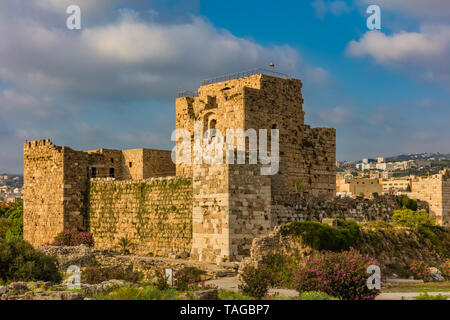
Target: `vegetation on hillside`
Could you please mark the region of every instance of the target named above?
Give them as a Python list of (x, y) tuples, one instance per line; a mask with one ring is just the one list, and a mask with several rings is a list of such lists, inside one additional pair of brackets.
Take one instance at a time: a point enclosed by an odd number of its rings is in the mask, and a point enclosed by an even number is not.
[(282, 226), (280, 230), (281, 235), (286, 236), (296, 236), (301, 238), (304, 244), (305, 244), (316, 250), (324, 250), (338, 252), (344, 250), (348, 250), (355, 242), (360, 234), (360, 229), (358, 225), (355, 221), (347, 220), (338, 220), (338, 228), (312, 221), (298, 222), (292, 222)]
[(20, 198), (17, 201), (9, 205), (0, 205), (0, 239), (5, 239), (9, 241), (13, 239), (23, 239), (23, 202)]
[(47, 256), (36, 250), (26, 241), (19, 239), (12, 239), (8, 241), (4, 239), (0, 239), (0, 280), (4, 282), (21, 281), (36, 281), (40, 280), (45, 281), (50, 281), (56, 283), (61, 281), (61, 276), (58, 270), (58, 264), (55, 258)]

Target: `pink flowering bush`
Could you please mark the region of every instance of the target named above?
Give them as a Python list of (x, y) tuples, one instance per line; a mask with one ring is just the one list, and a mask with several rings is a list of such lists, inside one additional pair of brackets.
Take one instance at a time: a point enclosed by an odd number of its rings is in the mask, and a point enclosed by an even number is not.
[(202, 276), (207, 272), (194, 267), (185, 267), (182, 269), (174, 272), (174, 276), (175, 284), (178, 290), (182, 291), (186, 291), (192, 289), (197, 289), (197, 284), (202, 280)]
[(448, 259), (441, 264), (440, 269), (444, 278), (448, 280), (450, 280), (450, 259)]
[(65, 230), (65, 231), (58, 234), (55, 238), (52, 244), (52, 245), (59, 246), (78, 246), (84, 244), (84, 245), (93, 246), (94, 243), (93, 238), (91, 234), (87, 232), (81, 232), (73, 230)]
[(419, 261), (412, 264), (409, 269), (410, 273), (417, 279), (426, 280), (428, 279), (430, 274), (429, 271), (429, 265), (422, 261)]
[(271, 274), (269, 270), (264, 264), (256, 268), (252, 266), (245, 266), (241, 275), (241, 284), (239, 285), (239, 289), (242, 294), (256, 298), (260, 299), (266, 296), (268, 292), (269, 286), (271, 282)]
[(112, 280), (123, 280), (129, 282), (136, 283), (142, 278), (142, 274), (138, 272), (130, 271), (123, 267), (108, 267), (90, 266), (84, 269), (82, 273), (82, 282), (90, 284), (97, 284), (105, 281)]
[(376, 264), (374, 260), (369, 258), (367, 255), (363, 255), (353, 249), (339, 253), (329, 252), (324, 253), (318, 257), (309, 259), (305, 265), (300, 266), (297, 273), (294, 277), (294, 286), (300, 293), (308, 291), (319, 291), (324, 292), (330, 296), (348, 300), (372, 300), (381, 292), (378, 290), (370, 290), (367, 286), (367, 280), (370, 275), (367, 272), (367, 268), (371, 265)]

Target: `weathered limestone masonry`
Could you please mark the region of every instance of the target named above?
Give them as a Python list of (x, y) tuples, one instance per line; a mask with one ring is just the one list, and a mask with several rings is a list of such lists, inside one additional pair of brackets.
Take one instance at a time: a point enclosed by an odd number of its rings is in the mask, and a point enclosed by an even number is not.
[(39, 245), (44, 243), (51, 239), (64, 228), (64, 187), (63, 148), (54, 146), (49, 140), (41, 140), (43, 141), (26, 142), (24, 148), (24, 159), (25, 163), (24, 170), (24, 231), (25, 239), (35, 245)]
[[(209, 129), (218, 129), (225, 135), (228, 130), (268, 129), (270, 150), (270, 129), (280, 129), (280, 161), (278, 174), (267, 176), (261, 175), (261, 164), (207, 164), (203, 163), (174, 165), (169, 151), (143, 149), (131, 150), (110, 150), (76, 151), (66, 147), (58, 147), (46, 140), (25, 143), (25, 183), (24, 238), (36, 246), (52, 241), (57, 234), (65, 229), (89, 230), (93, 234), (96, 248), (114, 248), (121, 237), (127, 237), (134, 245), (133, 251), (144, 254), (150, 253), (163, 256), (190, 254), (192, 259), (209, 262), (238, 261), (249, 254), (253, 238), (266, 234), (282, 220), (279, 208), (295, 196), (301, 184), (303, 196), (321, 196), (332, 199), (336, 190), (335, 168), (336, 158), (336, 133), (334, 129), (318, 128), (313, 129), (304, 124), (302, 85), (301, 80), (280, 78), (259, 74), (222, 82), (199, 87), (199, 97), (184, 97), (176, 100), (176, 128), (189, 130), (193, 146), (195, 121), (201, 122), (203, 132)], [(240, 152), (248, 152), (247, 143), (239, 144), (236, 138), (233, 143)]]
[(270, 221), (270, 178), (266, 176), (261, 176), (259, 166), (253, 165), (210, 165), (202, 164), (194, 166), (193, 244), (191, 258), (203, 261), (221, 262), (228, 261), (238, 261), (249, 254), (252, 241), (255, 237), (270, 232), (271, 228)]
[[(375, 197), (372, 199), (365, 199), (361, 197), (354, 199), (349, 197), (328, 199), (321, 197), (310, 197), (306, 200), (302, 199), (299, 195), (292, 195), (288, 202), (276, 202), (272, 203), (272, 214), (273, 226), (281, 225), (293, 221), (316, 221), (320, 222), (325, 218), (332, 218), (349, 219), (361, 222), (376, 221), (391, 221), (393, 211), (402, 209), (398, 196), (388, 196), (390, 195)], [(418, 200), (418, 209), (421, 210), (429, 211), (428, 203)]]
[[(278, 129), (280, 133), (280, 169), (278, 174), (271, 177), (271, 184), (272, 200), (280, 200), (287, 195), (295, 193), (295, 186), (296, 182), (302, 182), (305, 186), (303, 191), (312, 195), (324, 194), (330, 198), (334, 196), (336, 191), (336, 144), (336, 134), (335, 129), (322, 128), (312, 128), (304, 124), (303, 100), (301, 91), (302, 81), (295, 79), (285, 79), (259, 74), (253, 76), (202, 86), (199, 90), (199, 97), (187, 97), (177, 99), (176, 108), (176, 129), (188, 129), (192, 136), (192, 146), (194, 142), (194, 121), (201, 121), (205, 131), (209, 129), (219, 129), (224, 136), (228, 129), (238, 130), (259, 129)], [(192, 174), (192, 165), (177, 165), (177, 174), (188, 175)]]
[[(175, 166), (171, 160), (171, 152), (145, 149), (129, 150), (124, 151), (103, 149), (91, 151), (76, 151), (68, 147), (57, 147), (49, 139), (24, 143), (24, 238), (36, 247), (52, 241), (56, 235), (66, 229), (88, 230), (90, 200), (89, 196), (90, 178), (101, 177), (109, 177), (119, 180), (132, 178), (139, 179), (162, 176), (175, 173)], [(148, 160), (149, 155), (153, 156), (152, 161)]]
[(145, 254), (152, 254), (156, 256), (188, 256), (191, 248), (192, 234), (192, 178), (166, 177), (132, 181), (114, 181), (102, 179), (92, 179), (90, 186), (90, 229), (93, 235), (95, 246), (106, 249), (116, 249), (120, 238), (126, 238), (132, 242), (132, 251)]
[(438, 174), (425, 178), (418, 178), (412, 181), (412, 197), (418, 199), (429, 202), (430, 207), (430, 212), (436, 217), (436, 221), (439, 225), (450, 226), (450, 171), (447, 169)]

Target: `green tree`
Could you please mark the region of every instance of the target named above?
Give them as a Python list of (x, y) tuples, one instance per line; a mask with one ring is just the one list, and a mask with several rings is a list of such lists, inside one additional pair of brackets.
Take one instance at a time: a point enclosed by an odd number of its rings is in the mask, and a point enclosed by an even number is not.
[(402, 208), (406, 208), (415, 211), (417, 211), (418, 207), (417, 201), (413, 199), (411, 199), (406, 195), (401, 195), (400, 201)]
[(421, 226), (431, 226), (435, 224), (434, 218), (433, 218), (424, 210), (420, 211), (416, 211), (406, 208), (401, 209), (403, 210), (398, 210), (394, 211), (392, 218), (395, 224), (412, 228), (417, 228)]
[(6, 233), (6, 240), (10, 241), (12, 238), (19, 239), (23, 239), (23, 202), (20, 198), (9, 207), (7, 214), (7, 218), (11, 225), (10, 229)]

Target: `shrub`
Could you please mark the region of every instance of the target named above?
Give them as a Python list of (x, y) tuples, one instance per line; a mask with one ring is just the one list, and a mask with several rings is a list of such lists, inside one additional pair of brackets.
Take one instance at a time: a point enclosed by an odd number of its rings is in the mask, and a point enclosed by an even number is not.
[(127, 238), (129, 237), (123, 237), (119, 239), (118, 245), (122, 254), (128, 254), (130, 253), (130, 249), (132, 245), (132, 242)]
[(184, 267), (184, 268), (178, 271), (174, 272), (174, 276), (175, 284), (178, 290), (185, 291), (189, 289), (193, 289), (196, 283), (201, 281), (201, 276), (205, 274), (206, 274), (206, 272), (197, 268), (193, 267)]
[(357, 223), (353, 221), (338, 220), (338, 228), (331, 227), (331, 226), (311, 221), (301, 222), (292, 222), (281, 227), (280, 232), (283, 236), (289, 235), (301, 237), (302, 241), (307, 245), (314, 249), (319, 250), (337, 251), (348, 250), (356, 241), (360, 234), (360, 229)]
[(435, 295), (429, 295), (428, 293), (424, 293), (420, 295), (415, 297), (414, 299), (417, 300), (447, 300), (447, 296), (441, 294)]
[(414, 210), (403, 208), (405, 209), (394, 211), (392, 218), (395, 224), (412, 228), (417, 228), (423, 225), (428, 226), (434, 225), (434, 219), (425, 211), (412, 211)]
[(270, 271), (271, 275), (269, 282), (272, 287), (286, 287), (288, 288), (292, 286), (292, 276), (298, 264), (298, 258), (286, 255), (280, 254), (275, 254), (264, 257), (263, 264), (265, 264), (267, 269)]
[(97, 284), (105, 281), (112, 280), (123, 280), (128, 282), (137, 283), (142, 277), (141, 273), (127, 270), (123, 267), (106, 267), (90, 266), (85, 269), (81, 274), (82, 278), (82, 282), (90, 284)]
[(248, 295), (245, 295), (241, 293), (227, 290), (220, 290), (218, 291), (219, 299), (222, 300), (251, 300), (254, 298)]
[(450, 260), (446, 260), (441, 264), (440, 268), (439, 268), (442, 274), (445, 279), (450, 280)]
[(417, 201), (413, 199), (411, 199), (406, 195), (401, 195), (399, 199), (400, 205), (404, 208), (414, 211), (417, 211), (418, 207)]
[(429, 271), (429, 265), (422, 261), (419, 261), (412, 264), (409, 269), (410, 273), (417, 279), (427, 280), (429, 277), (430, 276)]
[(6, 239), (6, 236), (8, 232), (11, 227), (11, 223), (8, 219), (4, 218), (0, 218), (0, 239)]
[(418, 230), (419, 234), (423, 237), (424, 241), (431, 243), (431, 244), (438, 253), (444, 257), (450, 257), (450, 232), (448, 228), (440, 226), (420, 225), (417, 230)]
[(310, 258), (305, 265), (300, 266), (295, 281), (295, 287), (299, 292), (312, 291), (319, 291), (324, 292), (331, 296), (343, 299), (358, 300), (372, 300), (379, 294), (379, 290), (369, 290), (367, 286), (367, 281), (368, 277), (367, 270), (368, 266), (376, 263), (367, 256), (362, 255), (357, 251), (353, 249), (340, 253), (327, 252), (315, 258)]
[(19, 199), (12, 204), (8, 206), (2, 206), (2, 214), (0, 217), (0, 238), (10, 241), (13, 239), (23, 239), (23, 203), (21, 199)]
[(6, 214), (7, 210), (9, 209), (8, 205), (2, 202), (0, 202), (0, 218), (7, 217)]
[(61, 276), (58, 270), (58, 263), (54, 257), (50, 257), (34, 249), (28, 242), (18, 239), (12, 239), (8, 241), (0, 238), (0, 279), (5, 282), (10, 281), (50, 281), (56, 283), (61, 281)]
[(300, 293), (299, 298), (301, 300), (339, 300), (338, 298), (332, 297), (324, 292), (316, 291), (307, 291), (309, 292), (304, 292)]
[(173, 300), (177, 298), (177, 293), (174, 289), (162, 290), (151, 286), (140, 288), (133, 286), (129, 286), (125, 287), (121, 287), (113, 290), (107, 294), (103, 294), (97, 295), (92, 298), (95, 300)]
[(52, 244), (52, 245), (59, 246), (75, 246), (84, 245), (93, 246), (93, 238), (91, 234), (87, 232), (81, 232), (74, 230), (65, 230), (65, 231), (58, 234), (55, 238)]
[(155, 273), (156, 279), (156, 284), (155, 282), (156, 287), (160, 290), (165, 290), (169, 288), (168, 280), (166, 276), (164, 271), (158, 269)]
[(269, 269), (268, 270), (264, 264), (258, 268), (251, 266), (245, 266), (241, 275), (241, 283), (238, 287), (242, 294), (253, 297), (259, 299), (267, 295), (268, 290), (270, 282), (271, 275)]

